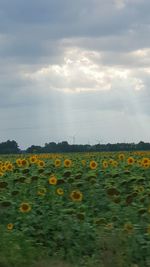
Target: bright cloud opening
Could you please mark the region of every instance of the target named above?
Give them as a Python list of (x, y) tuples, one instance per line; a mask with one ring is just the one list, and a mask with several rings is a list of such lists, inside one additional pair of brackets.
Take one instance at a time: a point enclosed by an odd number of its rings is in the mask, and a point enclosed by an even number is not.
[(144, 88), (144, 82), (139, 78), (135, 76), (131, 69), (115, 66), (104, 65), (101, 60), (101, 53), (84, 50), (84, 51), (78, 48), (71, 49), (65, 51), (64, 55), (64, 59), (63, 63), (55, 65), (50, 65), (43, 67), (38, 70), (34, 72), (26, 73), (25, 77), (36, 83), (44, 88), (48, 88), (48, 90), (60, 90), (67, 93), (76, 93), (90, 91), (92, 92), (97, 91), (101, 91), (110, 90), (114, 88), (117, 83), (125, 86), (131, 87), (135, 90), (140, 90)]

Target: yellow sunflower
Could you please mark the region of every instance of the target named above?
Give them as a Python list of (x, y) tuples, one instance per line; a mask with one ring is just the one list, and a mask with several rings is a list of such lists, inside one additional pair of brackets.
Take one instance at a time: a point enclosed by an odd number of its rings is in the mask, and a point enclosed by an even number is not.
[(105, 168), (108, 168), (108, 162), (107, 161), (103, 161), (102, 165), (104, 169)]
[(73, 162), (69, 159), (65, 159), (64, 162), (64, 167), (71, 167), (72, 163)]
[(23, 213), (26, 213), (30, 211), (31, 209), (31, 207), (29, 203), (25, 202), (21, 203), (19, 210)]
[(37, 162), (37, 156), (33, 155), (34, 156), (30, 156), (29, 161), (32, 165), (33, 164)]
[(112, 165), (113, 167), (117, 167), (118, 166), (118, 162), (114, 160), (113, 159)]
[(73, 201), (78, 202), (82, 201), (83, 197), (83, 195), (79, 190), (75, 190), (71, 192), (70, 196)]
[(59, 195), (64, 195), (64, 190), (61, 188), (57, 188), (56, 193)]
[(98, 165), (96, 161), (92, 160), (91, 162), (90, 160), (90, 168), (92, 169), (96, 169)]
[(49, 184), (54, 185), (58, 184), (57, 183), (57, 179), (56, 176), (51, 176), (48, 181), (49, 181)]
[(23, 167), (27, 167), (28, 165), (28, 160), (24, 159), (22, 159), (21, 162), (21, 166)]
[(124, 160), (125, 159), (125, 155), (122, 153), (118, 155), (118, 159), (120, 160)]
[(7, 164), (6, 168), (8, 171), (12, 171), (13, 169), (13, 164), (9, 163), (10, 164)]
[(45, 166), (45, 162), (42, 160), (38, 160), (37, 164), (39, 168), (44, 168)]
[(145, 164), (149, 164), (149, 158), (142, 158), (142, 164), (144, 165)]
[(6, 166), (2, 166), (1, 169), (2, 172), (4, 172), (8, 169), (7, 168)]
[(144, 169), (148, 169), (150, 167), (149, 163), (144, 163), (143, 166)]
[(23, 166), (22, 165), (22, 161), (19, 157), (17, 160), (16, 158), (16, 163), (18, 166), (19, 167)]
[(129, 157), (127, 160), (128, 165), (133, 165), (135, 163), (135, 159), (133, 157)]
[(56, 159), (54, 163), (55, 167), (60, 167), (61, 165), (61, 160), (60, 159)]
[(12, 230), (14, 227), (15, 226), (11, 223), (9, 223), (8, 225), (7, 223), (7, 228), (8, 230)]

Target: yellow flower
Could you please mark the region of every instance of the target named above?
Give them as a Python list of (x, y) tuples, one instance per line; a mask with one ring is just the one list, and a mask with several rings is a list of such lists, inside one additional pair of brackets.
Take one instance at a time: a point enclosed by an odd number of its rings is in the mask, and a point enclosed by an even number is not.
[(0, 177), (2, 177), (4, 175), (3, 172), (0, 171)]
[(109, 163), (111, 164), (115, 161), (113, 159), (109, 159)]
[(45, 167), (45, 162), (41, 160), (40, 160), (37, 162), (38, 166), (38, 167), (43, 168)]
[(78, 202), (82, 201), (83, 195), (79, 190), (75, 190), (71, 192), (70, 196), (72, 200)]
[(22, 161), (19, 157), (19, 159), (16, 159), (16, 163), (18, 166), (19, 167), (23, 166), (22, 165)]
[(57, 178), (55, 176), (51, 176), (48, 181), (49, 181), (49, 184), (54, 185), (58, 184), (57, 183)]
[(96, 169), (98, 165), (96, 161), (92, 160), (91, 162), (90, 160), (90, 168), (92, 169)]
[(5, 172), (7, 170), (6, 166), (2, 166), (1, 169), (2, 172)]
[(136, 162), (135, 161), (133, 157), (129, 157), (127, 160), (128, 165), (132, 165)]
[(33, 155), (34, 156), (30, 156), (29, 160), (31, 164), (33, 164), (37, 162), (37, 156)]
[(54, 164), (56, 168), (57, 167), (60, 167), (61, 165), (61, 160), (60, 159), (56, 159)]
[(108, 162), (107, 161), (103, 161), (102, 165), (104, 169), (105, 168), (108, 168)]
[(23, 202), (25, 203), (21, 203), (19, 210), (23, 213), (26, 213), (30, 211), (31, 209), (31, 205), (30, 207), (29, 203)]
[(143, 165), (144, 169), (148, 169), (150, 167), (149, 163), (144, 163)]
[(28, 161), (26, 159), (22, 159), (21, 162), (21, 166), (24, 167), (28, 166)]
[(67, 167), (71, 167), (72, 163), (73, 162), (69, 159), (65, 159), (64, 162), (64, 166)]
[(57, 188), (56, 193), (59, 195), (64, 195), (64, 190), (61, 188)]
[(143, 165), (148, 164), (149, 164), (149, 158), (142, 158), (142, 163)]
[(124, 160), (125, 159), (125, 155), (122, 153), (118, 155), (119, 160)]
[(7, 164), (6, 168), (8, 171), (12, 171), (13, 170), (13, 166), (10, 162), (9, 164)]
[(118, 162), (114, 160), (112, 163), (113, 168), (114, 167), (117, 167), (118, 166)]
[(15, 226), (11, 223), (9, 223), (8, 225), (7, 223), (7, 228), (8, 230), (12, 230), (14, 227)]

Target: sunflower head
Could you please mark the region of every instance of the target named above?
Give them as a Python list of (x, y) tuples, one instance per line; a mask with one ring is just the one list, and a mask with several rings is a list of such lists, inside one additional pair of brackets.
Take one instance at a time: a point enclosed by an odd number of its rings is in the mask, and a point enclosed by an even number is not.
[(118, 162), (114, 160), (113, 159), (112, 165), (113, 167), (117, 167), (118, 166)]
[(32, 164), (36, 163), (38, 159), (37, 160), (37, 156), (34, 155), (29, 158), (29, 162)]
[(16, 163), (17, 167), (22, 167), (22, 163), (20, 158), (18, 158), (17, 160), (16, 158)]
[(49, 181), (49, 184), (54, 185), (58, 184), (57, 183), (57, 180), (56, 175), (55, 177), (54, 175), (50, 177), (48, 181)]
[(45, 162), (42, 160), (38, 160), (37, 164), (39, 168), (44, 168), (45, 166)]
[(54, 163), (55, 167), (60, 167), (61, 165), (61, 160), (60, 159), (56, 159)]
[(118, 159), (122, 161), (125, 159), (125, 154), (122, 153), (118, 155)]
[(7, 164), (6, 169), (8, 171), (12, 171), (13, 169), (13, 165), (14, 164), (11, 163)]
[(149, 166), (149, 158), (143, 158), (142, 161), (143, 166), (144, 164), (148, 164)]
[(27, 167), (29, 163), (28, 164), (28, 160), (24, 159), (22, 159), (21, 162), (21, 166), (23, 167)]
[(8, 230), (12, 230), (14, 227), (15, 226), (11, 223), (9, 223), (8, 225), (7, 223), (7, 228)]
[(128, 165), (133, 165), (135, 163), (135, 159), (133, 157), (129, 157), (127, 160)]
[(31, 207), (29, 203), (25, 202), (21, 203), (19, 210), (23, 213), (26, 213), (30, 211), (31, 209)]
[(7, 167), (3, 165), (1, 168), (2, 173), (3, 172), (6, 172), (7, 171)]
[(71, 192), (70, 196), (73, 201), (78, 202), (82, 201), (83, 197), (83, 195), (79, 190), (75, 190)]
[(61, 188), (57, 188), (56, 193), (61, 196), (64, 195), (64, 190)]
[(96, 169), (98, 165), (96, 161), (92, 160), (91, 162), (90, 160), (90, 169)]
[(102, 165), (104, 169), (108, 168), (108, 162), (107, 161), (103, 161)]
[(72, 163), (73, 162), (69, 159), (65, 159), (64, 162), (64, 167), (71, 167)]

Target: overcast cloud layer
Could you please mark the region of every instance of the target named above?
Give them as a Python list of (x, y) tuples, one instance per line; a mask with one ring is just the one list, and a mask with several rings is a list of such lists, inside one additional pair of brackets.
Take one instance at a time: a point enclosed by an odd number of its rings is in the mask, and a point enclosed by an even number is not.
[(42, 145), (46, 142), (67, 140), (71, 144), (75, 139), (75, 143), (122, 142), (137, 142), (141, 140), (150, 142), (150, 48), (150, 1), (144, 0), (54, 0), (0, 0), (0, 118), (1, 142), (14, 139), (19, 143), (20, 147), (24, 148), (33, 144)]

